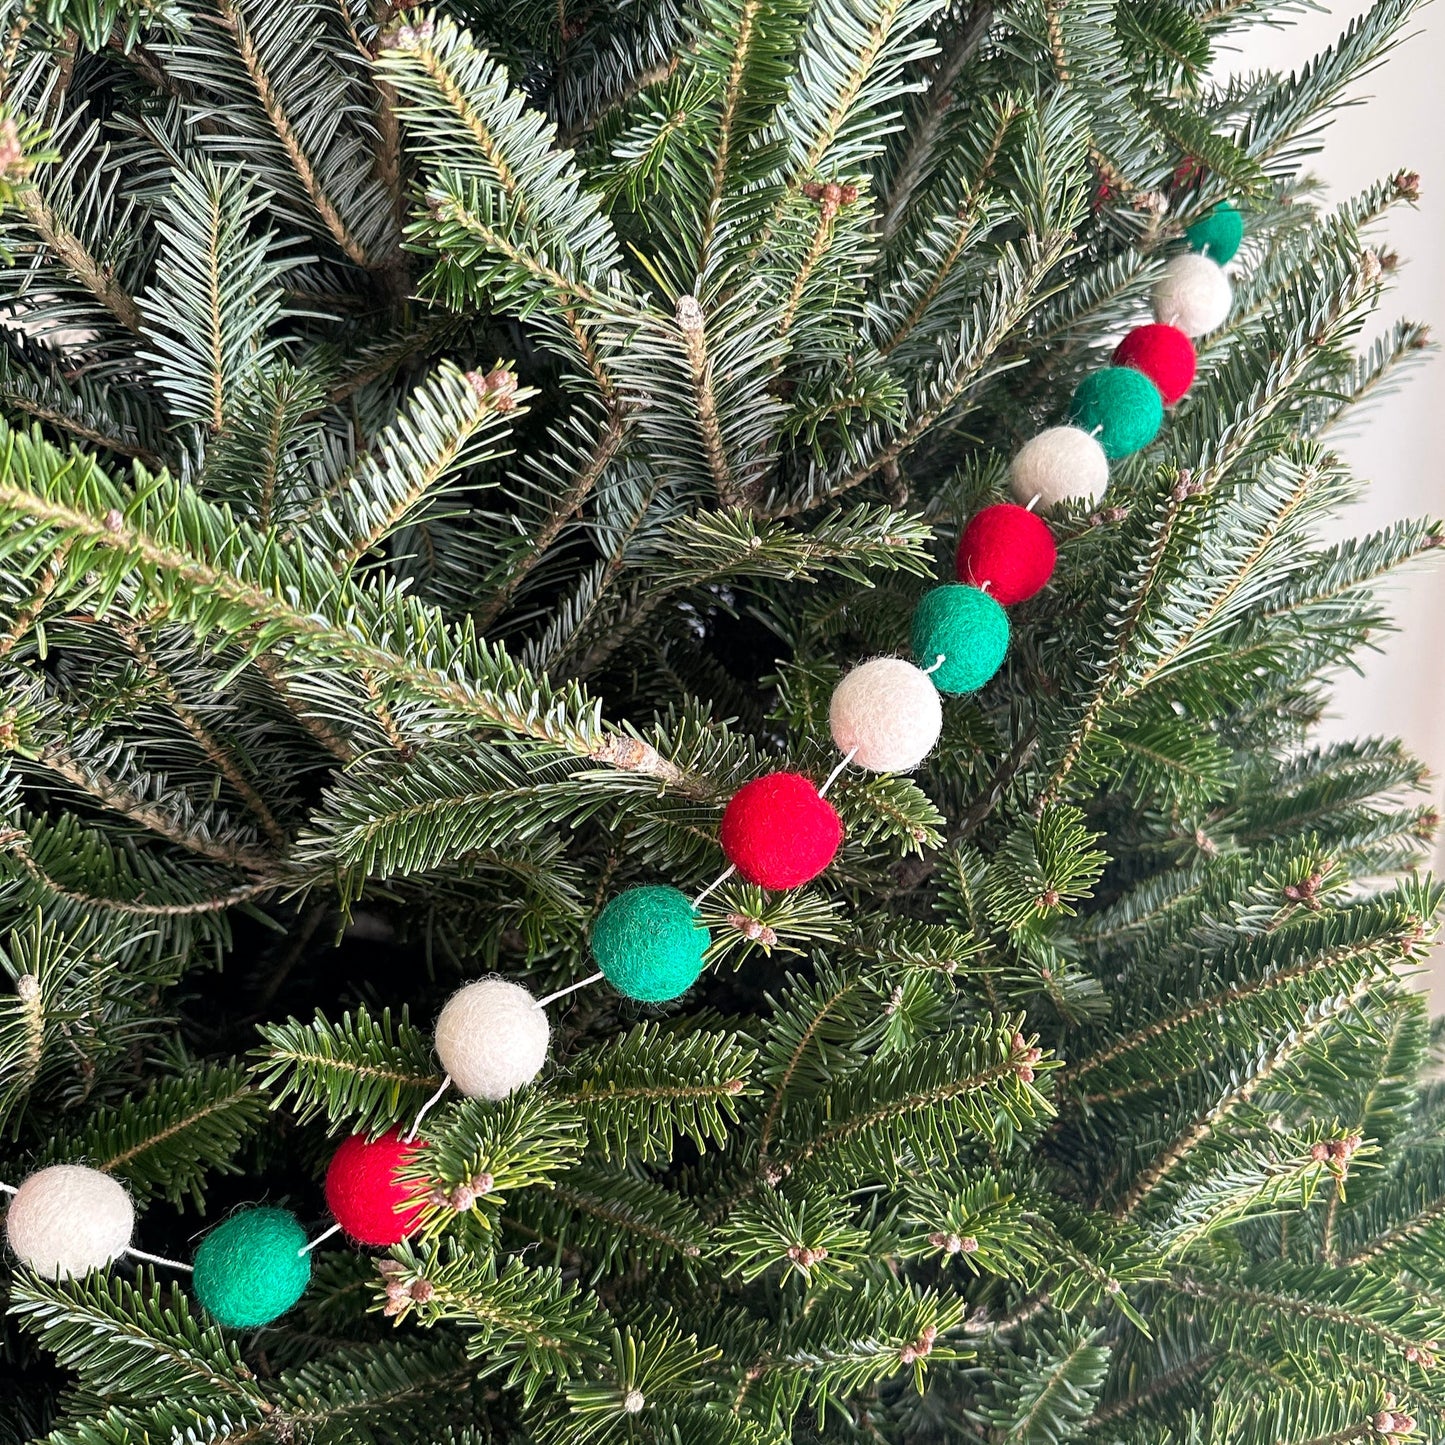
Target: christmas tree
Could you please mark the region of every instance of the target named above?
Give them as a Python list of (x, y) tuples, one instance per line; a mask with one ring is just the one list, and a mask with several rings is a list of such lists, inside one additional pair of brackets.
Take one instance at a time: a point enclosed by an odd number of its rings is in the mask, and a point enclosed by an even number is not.
[[(1375, 586), (1442, 538), (1423, 521), (1331, 545), (1320, 526), (1357, 488), (1329, 433), (1426, 346), (1417, 324), (1360, 342), (1392, 269), (1369, 227), (1417, 189), (1407, 172), (1326, 209), (1303, 168), (1334, 108), (1408, 27), (1414, 0), (1381, 0), (1297, 74), (1214, 78), (1214, 54), (1289, 7), (1208, 0), (614, 0), (397, 12), (384, 0), (5, 0), (0, 18), (0, 577), (3, 780), (0, 1176), (10, 1189), (0, 1417), (6, 1442), (782, 1443), (1445, 1440), (1445, 1158), (1429, 1016), (1410, 979), (1434, 935), (1441, 892), (1416, 873), (1435, 827), (1417, 763), (1392, 741), (1315, 745), (1329, 678), (1385, 624)], [(1015, 489), (998, 537), (958, 533)]]

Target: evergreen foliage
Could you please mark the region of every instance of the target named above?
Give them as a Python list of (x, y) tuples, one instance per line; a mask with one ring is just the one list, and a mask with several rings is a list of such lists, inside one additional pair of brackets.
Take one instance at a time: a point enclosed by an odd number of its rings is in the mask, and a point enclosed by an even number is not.
[(138, 1247), (175, 1257), (239, 1203), (283, 1204), (320, 1232), (324, 1165), (340, 1137), (407, 1125), (440, 1082), (429, 1025), (457, 983), (494, 970), (543, 994), (590, 974), (588, 928), (619, 888), (657, 881), (696, 891), (721, 872), (716, 823), (731, 792), (770, 766), (826, 774), (828, 694), (853, 661), (905, 649), (910, 614), (973, 509), (1004, 496), (1007, 459), (1106, 357), (1186, 228), (1228, 198), (1247, 216), (1231, 321), (1202, 347), (1197, 385), (1094, 510), (1063, 508), (1053, 585), (1013, 613), (1009, 662), (982, 693), (947, 701), (942, 743), (914, 777), (843, 775), (832, 794), (847, 829), (837, 864), (792, 894), (726, 881), (701, 906), (715, 943), (697, 988), (654, 1009), (593, 986), (552, 1007), (553, 1058), (536, 1083), (500, 1103), (444, 1098), (405, 1177), (425, 1209), (419, 1232), (380, 1258), (328, 1241), (302, 1303), (263, 1332), (226, 1333), (190, 1302), (184, 1275), (124, 1258), (103, 1274), (54, 1284), (6, 1264), (0, 1441), (82, 1445), (887, 1441), (1036, 1445), (1445, 1439), (1445, 1180), (1438, 1036), (1409, 980), (1434, 936), (1442, 892), (1417, 872), (1436, 826), (1419, 765), (1390, 740), (1314, 746), (1329, 676), (1385, 625), (1375, 585), (1442, 541), (1430, 521), (1330, 543), (1321, 525), (1357, 488), (1328, 436), (1354, 406), (1382, 395), (1427, 343), (1411, 321), (1361, 347), (1394, 263), (1368, 232), (1418, 184), (1403, 171), (1327, 211), (1301, 169), (1342, 95), (1407, 29), (1416, 0), (1380, 0), (1298, 73), (1214, 80), (1212, 57), (1288, 7), (1198, 0), (630, 0), (583, 7), (448, 0), (423, 14), (355, 0), (0, 0), (0, 1176), (82, 1161), (122, 1179), (139, 1206)]

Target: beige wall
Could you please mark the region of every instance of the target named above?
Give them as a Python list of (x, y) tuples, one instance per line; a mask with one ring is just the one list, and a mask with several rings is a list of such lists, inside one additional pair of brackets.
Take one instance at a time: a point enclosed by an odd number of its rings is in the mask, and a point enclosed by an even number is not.
[[(1445, 344), (1445, 88), (1440, 81), (1445, 52), (1445, 6), (1425, 6), (1408, 39), (1351, 92), (1356, 104), (1338, 113), (1312, 166), (1332, 197), (1342, 197), (1402, 168), (1419, 172), (1423, 181), (1419, 208), (1398, 208), (1378, 230), (1380, 241), (1401, 255), (1397, 282), (1369, 336), (1374, 336), (1402, 315), (1428, 324)], [(1393, 585), (1388, 597), (1399, 631), (1380, 639), (1380, 650), (1360, 658), (1361, 674), (1341, 677), (1325, 737), (1397, 734), (1433, 769), (1436, 801), (1445, 808), (1445, 636), (1445, 565), (1415, 569)], [(1382, 398), (1332, 439), (1369, 488), (1344, 520), (1341, 531), (1361, 532), (1407, 516), (1445, 515), (1445, 359), (1432, 355), (1400, 389)], [(1283, 29), (1256, 28), (1219, 62), (1226, 71), (1296, 68), (1367, 7), (1361, 0), (1348, 0), (1325, 11), (1305, 13)], [(1442, 949), (1431, 982), (1435, 1010), (1445, 1012), (1445, 955)]]

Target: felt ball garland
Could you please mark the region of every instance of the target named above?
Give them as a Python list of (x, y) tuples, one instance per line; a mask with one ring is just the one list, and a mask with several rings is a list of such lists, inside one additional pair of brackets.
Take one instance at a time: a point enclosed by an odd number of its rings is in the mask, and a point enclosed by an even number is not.
[(1057, 553), (1052, 532), (1042, 518), (1024, 507), (1005, 503), (986, 507), (971, 518), (961, 536), (956, 557), (958, 581), (976, 587), (986, 587), (990, 596), (1001, 606), (1012, 605), (1032, 597), (1046, 585), (1054, 569)]
[(718, 836), (724, 855), (745, 880), (768, 889), (785, 890), (803, 885), (822, 873), (834, 859), (843, 839), (842, 820), (811, 780), (798, 773), (776, 772), (750, 781), (736, 792), (724, 811)]
[[(453, 1087), (464, 1096), (499, 1102), (535, 1079), (546, 1063), (551, 1031), (544, 1005), (602, 978), (627, 999), (654, 1005), (676, 999), (698, 980), (712, 942), (698, 905), (733, 872), (762, 889), (791, 889), (811, 882), (832, 864), (844, 840), (843, 821), (825, 794), (849, 763), (873, 772), (903, 772), (919, 766), (937, 742), (943, 723), (940, 695), (972, 693), (986, 685), (1005, 660), (1011, 632), (1005, 607), (1026, 601), (1047, 586), (1057, 557), (1053, 531), (1034, 509), (1097, 501), (1108, 485), (1110, 463), (1147, 447), (1195, 378), (1195, 338), (1224, 324), (1233, 292), (1223, 266), (1237, 254), (1245, 229), (1236, 206), (1222, 201), (1184, 230), (1187, 250), (1170, 258), (1152, 289), (1154, 322), (1134, 328), (1120, 342), (1109, 365), (1083, 378), (1070, 402), (1070, 424), (1049, 427), (1023, 444), (1009, 466), (1009, 486), (1016, 503), (984, 507), (963, 528), (955, 558), (958, 581), (929, 589), (914, 610), (909, 637), (916, 664), (893, 656), (859, 663), (839, 681), (829, 705), (829, 731), (843, 759), (821, 787), (801, 772), (775, 771), (743, 784), (723, 808), (718, 841), (730, 868), (693, 899), (667, 885), (632, 886), (611, 899), (596, 917), (588, 944), (599, 972), (541, 999), (504, 978), (477, 979), (452, 994), (437, 1019), (433, 1043), (446, 1075), (404, 1135), (394, 1126), (373, 1139), (357, 1134), (340, 1143), (327, 1170), (323, 1193), (335, 1224), (311, 1241), (295, 1214), (271, 1206), (242, 1209), (205, 1235), (191, 1265), (195, 1297), (215, 1321), (228, 1328), (255, 1328), (273, 1322), (298, 1302), (310, 1281), (313, 1246), (340, 1230), (361, 1246), (390, 1247), (420, 1228), (428, 1203), (398, 1179), (429, 1147), (415, 1136), (426, 1113)], [(72, 1279), (126, 1256), (184, 1269), (189, 1267), (133, 1248), (134, 1208), (124, 1188), (107, 1174), (81, 1164), (49, 1165), (3, 1191), (13, 1196), (5, 1220), (5, 1243), (22, 1264), (48, 1279)]]
[(1222, 267), (1205, 254), (1185, 253), (1172, 258), (1155, 284), (1152, 295), (1155, 318), (1159, 323), (1174, 326), (1193, 338), (1217, 330), (1227, 318), (1232, 304), (1232, 287)]
[(1003, 608), (982, 588), (960, 584), (940, 586), (925, 594), (914, 613), (911, 638), (913, 651), (921, 665), (930, 666), (934, 684), (941, 692), (959, 694), (977, 691), (997, 672), (1006, 654), (1009, 638), (1009, 624)]
[(57, 1164), (40, 1170), (26, 1178), (14, 1192), (5, 1219), (6, 1241), (19, 1260), (45, 1279), (60, 1280), (74, 1278), (105, 1267), (128, 1250), (134, 1228), (134, 1207), (123, 1186), (105, 1173), (81, 1165)]
[(1163, 423), (1163, 399), (1157, 386), (1141, 372), (1127, 366), (1110, 366), (1087, 375), (1076, 389), (1070, 405), (1070, 417), (1076, 425), (1096, 435), (1109, 460), (1117, 460), (1141, 450), (1154, 440)]
[(936, 744), (943, 724), (940, 694), (927, 673), (900, 658), (882, 657), (860, 664), (846, 675), (832, 694), (829, 715), (830, 729), (836, 748), (864, 770), (888, 772), (907, 772), (918, 766)]
[(293, 1214), (280, 1208), (261, 1207), (239, 1211), (207, 1234), (196, 1251), (192, 1280), (197, 1300), (218, 1323), (231, 1328), (251, 1328), (270, 1324), (298, 1302), (311, 1278), (311, 1262), (305, 1230)]
[(1047, 429), (1024, 444), (1011, 463), (1009, 480), (1011, 491), (1016, 501), (1025, 506), (1039, 505), (1046, 511), (1064, 502), (1078, 501), (1093, 503), (1105, 492), (1109, 478), (1109, 459), (1095, 435), (1076, 426), (1058, 426)]
[(537, 1076), (546, 1060), (551, 1031), (547, 1016), (527, 989), (495, 976), (472, 982), (453, 994), (438, 1017), (434, 1036), (436, 1052), (452, 1084), (465, 1096), (499, 1101)]
[(1127, 334), (1114, 353), (1114, 366), (1134, 368), (1153, 382), (1165, 406), (1172, 406), (1180, 400), (1192, 385), (1196, 371), (1197, 359), (1193, 343), (1184, 332), (1173, 326), (1156, 323), (1135, 328)]
[(603, 976), (621, 995), (641, 1002), (658, 1003), (673, 1000), (691, 987), (701, 973), (705, 952), (711, 941), (707, 930), (697, 920), (695, 906), (678, 889), (662, 886), (644, 886), (628, 889), (611, 900), (596, 919), (591, 938), (592, 954)]
[(398, 1172), (413, 1162), (425, 1144), (405, 1141), (395, 1127), (370, 1142), (362, 1135), (353, 1135), (339, 1146), (328, 1167), (324, 1187), (327, 1206), (336, 1221), (350, 1238), (363, 1245), (387, 1247), (403, 1242), (417, 1227), (425, 1210), (422, 1204), (412, 1200), (413, 1190), (397, 1178)]
[(1208, 257), (1220, 265), (1227, 264), (1237, 253), (1244, 237), (1244, 223), (1242, 215), (1233, 203), (1225, 201), (1218, 204), (1207, 214), (1185, 229), (1185, 239), (1190, 249)]

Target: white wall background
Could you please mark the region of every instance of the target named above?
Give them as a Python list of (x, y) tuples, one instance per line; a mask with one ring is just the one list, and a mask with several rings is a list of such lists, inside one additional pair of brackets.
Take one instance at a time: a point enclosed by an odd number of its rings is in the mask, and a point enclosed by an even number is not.
[[(1395, 285), (1366, 339), (1371, 339), (1401, 315), (1430, 324), (1437, 340), (1445, 344), (1445, 89), (1439, 76), (1445, 53), (1445, 6), (1428, 5), (1399, 47), (1351, 92), (1355, 104), (1337, 114), (1311, 167), (1333, 198), (1341, 198), (1401, 169), (1417, 171), (1423, 180), (1419, 207), (1398, 206), (1372, 234), (1402, 258)], [(1396, 580), (1386, 597), (1399, 630), (1380, 639), (1380, 650), (1360, 658), (1361, 673), (1340, 678), (1333, 709), (1322, 730), (1326, 739), (1384, 734), (1400, 736), (1432, 769), (1436, 802), (1445, 810), (1445, 645), (1445, 566), (1426, 566)], [(1409, 516), (1445, 515), (1445, 354), (1445, 349), (1412, 371), (1404, 387), (1380, 399), (1331, 439), (1369, 488), (1344, 520), (1342, 531), (1357, 534)], [(1367, 8), (1366, 0), (1340, 0), (1280, 28), (1256, 27), (1218, 60), (1227, 72), (1296, 69)], [(1445, 955), (1438, 954), (1430, 985), (1436, 1012), (1445, 1011)]]

